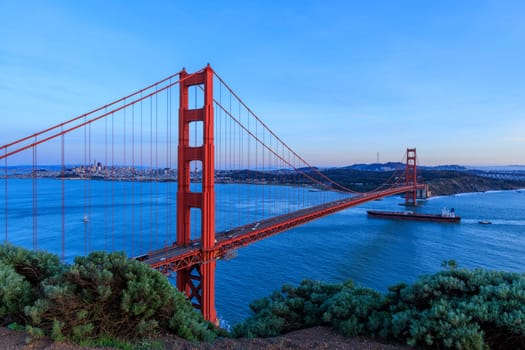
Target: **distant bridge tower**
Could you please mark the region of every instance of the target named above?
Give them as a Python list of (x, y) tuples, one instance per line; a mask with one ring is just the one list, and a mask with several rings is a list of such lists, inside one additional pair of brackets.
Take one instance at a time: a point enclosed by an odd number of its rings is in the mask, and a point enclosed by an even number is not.
[(406, 192), (405, 197), (405, 206), (417, 206), (417, 163), (416, 165), (417, 159), (416, 148), (407, 148), (406, 163), (405, 176), (406, 186), (413, 186), (413, 190), (409, 192)]
[[(201, 221), (200, 226), (202, 263), (177, 271), (177, 287), (180, 291), (184, 291), (195, 307), (200, 309), (205, 319), (217, 323), (217, 318), (215, 306), (215, 270), (216, 266), (214, 244), (215, 246), (215, 202), (214, 179), (214, 148), (213, 69), (208, 65), (203, 71), (190, 75), (183, 69), (180, 75), (179, 136), (178, 153), (178, 181), (177, 204), (177, 246), (187, 246), (191, 240), (190, 234), (191, 208), (201, 209)], [(190, 165), (191, 161), (200, 161), (202, 165), (202, 185), (201, 192), (193, 192), (190, 188)], [(189, 96), (188, 92), (190, 86), (201, 86), (204, 91), (204, 102), (202, 108), (189, 109)], [(190, 146), (190, 123), (202, 122), (202, 146)]]

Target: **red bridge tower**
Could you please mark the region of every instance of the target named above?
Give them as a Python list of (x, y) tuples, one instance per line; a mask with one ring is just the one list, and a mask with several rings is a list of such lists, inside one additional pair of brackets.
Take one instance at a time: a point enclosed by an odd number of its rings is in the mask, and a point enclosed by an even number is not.
[(405, 176), (406, 182), (406, 186), (412, 186), (413, 190), (409, 192), (406, 192), (405, 197), (405, 206), (417, 206), (417, 163), (416, 165), (417, 159), (416, 148), (407, 148), (406, 163)]
[[(216, 266), (215, 255), (215, 203), (214, 180), (214, 130), (213, 91), (213, 71), (209, 65), (200, 72), (190, 75), (183, 69), (180, 75), (179, 136), (178, 155), (177, 227), (177, 246), (184, 246), (190, 244), (191, 239), (190, 234), (191, 208), (201, 209), (201, 221), (200, 226), (202, 263), (177, 271), (177, 287), (180, 291), (184, 291), (195, 307), (200, 309), (205, 319), (217, 323), (217, 317), (215, 307), (215, 270)], [(200, 161), (202, 166), (202, 187), (201, 192), (193, 192), (190, 188), (190, 165), (191, 161)], [(189, 87), (200, 85), (204, 91), (204, 102), (202, 108), (189, 109)], [(202, 146), (190, 146), (190, 123), (202, 122)]]

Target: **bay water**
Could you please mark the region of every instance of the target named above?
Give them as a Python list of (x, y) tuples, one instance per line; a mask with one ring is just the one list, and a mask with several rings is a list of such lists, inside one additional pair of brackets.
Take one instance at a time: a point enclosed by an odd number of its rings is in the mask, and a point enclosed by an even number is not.
[[(434, 197), (422, 202), (414, 211), (429, 213), (440, 213), (443, 207), (453, 208), (462, 219), (460, 224), (410, 221), (396, 221), (367, 217), (366, 210), (382, 210), (403, 211), (402, 198), (394, 196), (360, 205), (290, 230), (238, 250), (234, 259), (218, 261), (216, 275), (216, 304), (218, 315), (226, 325), (241, 321), (249, 315), (249, 303), (255, 299), (266, 296), (284, 284), (297, 284), (305, 278), (337, 283), (352, 279), (356, 284), (385, 292), (388, 286), (401, 282), (412, 283), (418, 276), (439, 271), (444, 260), (455, 260), (460, 267), (489, 269), (519, 272), (525, 272), (525, 190), (461, 194), (452, 196)], [(39, 179), (37, 205), (37, 248), (60, 254), (62, 245), (61, 231), (64, 226), (65, 260), (70, 263), (75, 255), (81, 255), (94, 250), (127, 250), (129, 256), (174, 241), (176, 193), (176, 184), (153, 183), (143, 184), (148, 189), (156, 188), (141, 197), (142, 188), (123, 182), (109, 185), (107, 181), (91, 181), (88, 190), (82, 181), (68, 181), (63, 198), (67, 211), (62, 223), (62, 182), (54, 179)], [(5, 201), (5, 186), (0, 191), (0, 218), (5, 226), (7, 204), (8, 231), (0, 227), (8, 242), (32, 249), (34, 228), (32, 190), (31, 179), (10, 179), (8, 183), (8, 195)], [(251, 193), (258, 190), (256, 185), (218, 184), (216, 188), (217, 196), (217, 230), (228, 229), (233, 215), (241, 208), (250, 210), (254, 217), (260, 217), (259, 209), (238, 199), (227, 201), (228, 193)], [(290, 198), (287, 186), (267, 186), (270, 190), (266, 200), (277, 203), (282, 208)], [(304, 188), (303, 196), (314, 197), (319, 194)], [(89, 225), (82, 219), (89, 211)], [(492, 224), (479, 224), (486, 219)], [(120, 198), (123, 190), (128, 197)]]

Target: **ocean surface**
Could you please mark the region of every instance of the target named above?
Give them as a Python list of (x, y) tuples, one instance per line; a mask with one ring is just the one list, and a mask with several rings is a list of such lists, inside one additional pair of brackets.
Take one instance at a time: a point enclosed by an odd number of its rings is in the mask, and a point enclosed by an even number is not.
[[(399, 282), (412, 283), (418, 276), (440, 271), (442, 261), (454, 259), (460, 267), (492, 269), (519, 272), (525, 272), (525, 190), (462, 194), (453, 196), (435, 197), (422, 202), (416, 211), (430, 213), (440, 213), (443, 207), (453, 208), (462, 219), (460, 224), (426, 222), (394, 221), (367, 217), (366, 211), (370, 209), (402, 211), (402, 199), (397, 196), (367, 203), (329, 216), (269, 238), (237, 251), (236, 257), (228, 261), (218, 260), (216, 275), (216, 304), (218, 315), (226, 325), (241, 321), (249, 315), (249, 303), (255, 299), (266, 296), (284, 284), (297, 284), (305, 278), (337, 283), (350, 279), (360, 285), (382, 291)], [(50, 179), (38, 179), (38, 200), (33, 204), (32, 181), (27, 179), (10, 179), (6, 198), (4, 185), (0, 191), (0, 239), (29, 248), (35, 244), (38, 248), (61, 254), (62, 240), (62, 227), (64, 227), (65, 260), (71, 262), (75, 256), (94, 250), (121, 250), (124, 246), (130, 256), (164, 243), (174, 241), (176, 184), (144, 184), (139, 186), (128, 183), (109, 184), (105, 181), (91, 181), (88, 188), (82, 181), (68, 181), (64, 191), (65, 219), (62, 223), (62, 181)], [(216, 188), (217, 196), (217, 230), (229, 229), (232, 219), (240, 209), (249, 211), (254, 218), (261, 216), (256, 205), (247, 205), (250, 195), (261, 187), (256, 185), (218, 184)], [(287, 186), (267, 186), (268, 190), (265, 200), (275, 204), (273, 209), (283, 209), (288, 201), (292, 207), (296, 206)], [(319, 193), (305, 189), (300, 195), (314, 202)], [(246, 202), (239, 196), (228, 198), (233, 193), (245, 194)], [(488, 220), (493, 224), (481, 225), (479, 220)], [(37, 210), (36, 225), (33, 216), (34, 206)], [(83, 221), (83, 216), (88, 216), (89, 224)], [(7, 203), (7, 234), (5, 229)], [(265, 216), (275, 214), (266, 210)]]

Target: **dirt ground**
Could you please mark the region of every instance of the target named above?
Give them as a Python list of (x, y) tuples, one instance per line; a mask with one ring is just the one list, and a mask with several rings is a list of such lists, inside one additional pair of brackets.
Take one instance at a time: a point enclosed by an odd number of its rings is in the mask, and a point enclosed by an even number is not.
[[(315, 327), (308, 329), (292, 332), (282, 336), (270, 338), (242, 339), (218, 339), (211, 343), (193, 343), (176, 337), (168, 336), (155, 339), (161, 342), (166, 350), (178, 349), (185, 350), (249, 350), (262, 349), (269, 350), (292, 349), (360, 350), (404, 350), (415, 349), (404, 345), (384, 343), (360, 337), (346, 338), (340, 335), (331, 329), (323, 327)], [(54, 343), (47, 339), (37, 341), (29, 344), (25, 342), (27, 335), (21, 332), (12, 331), (6, 328), (0, 328), (0, 350), (90, 350), (94, 349), (66, 343)], [(103, 348), (108, 350), (111, 348)]]

